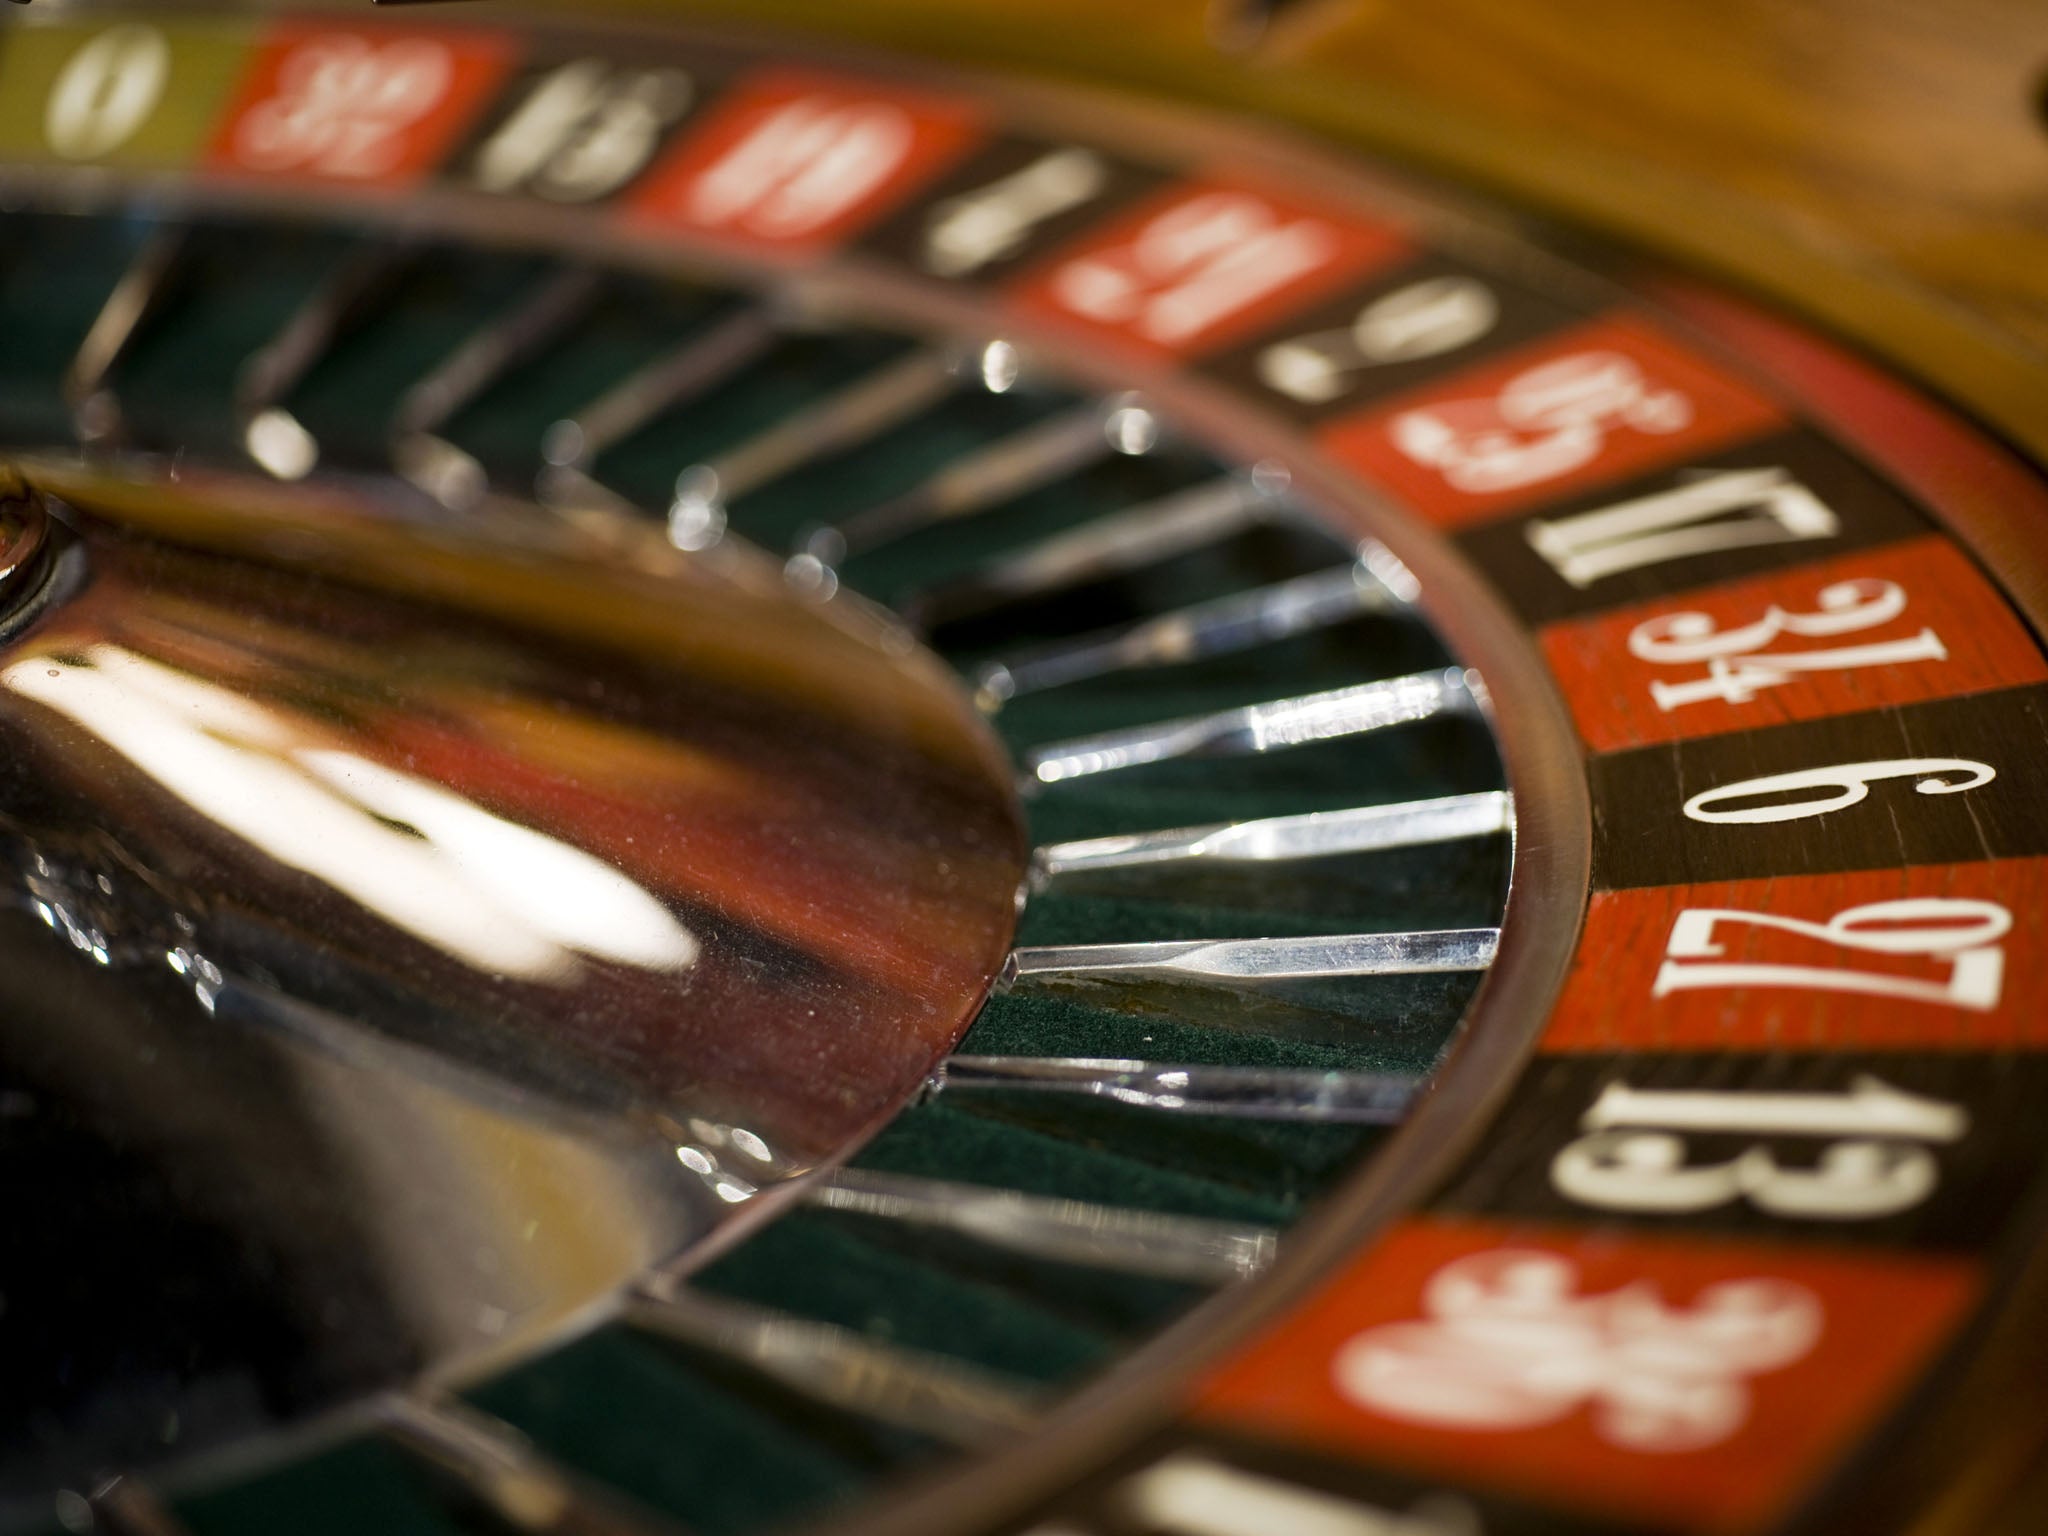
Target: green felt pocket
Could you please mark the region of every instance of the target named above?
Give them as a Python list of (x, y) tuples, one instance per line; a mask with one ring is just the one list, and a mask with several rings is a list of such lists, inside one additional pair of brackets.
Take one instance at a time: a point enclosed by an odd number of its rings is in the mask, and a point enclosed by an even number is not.
[(357, 1440), (178, 1503), (174, 1511), (193, 1536), (366, 1536), (462, 1536), (463, 1526), (442, 1504), (421, 1474), (397, 1452), (376, 1441)]
[(91, 326), (154, 227), (147, 218), (91, 217), (25, 212), (0, 215), (0, 377), (0, 422), (11, 441), (40, 445), (71, 440), (72, 422), (62, 389), (64, 378)]
[(510, 1372), (468, 1395), (476, 1405), (516, 1426), (556, 1461), (710, 1536), (724, 1536), (793, 1517), (854, 1489), (887, 1461), (815, 1432), (809, 1423), (779, 1415), (773, 1394), (736, 1390), (661, 1343), (615, 1324)]

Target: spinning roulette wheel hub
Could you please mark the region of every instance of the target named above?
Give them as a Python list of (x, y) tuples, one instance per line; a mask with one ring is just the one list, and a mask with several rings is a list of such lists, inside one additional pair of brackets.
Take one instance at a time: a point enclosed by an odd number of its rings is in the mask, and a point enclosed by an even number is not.
[(550, 14), (80, 7), (22, 13), (0, 36), (0, 835), (6, 845), (0, 1139), (16, 1220), (0, 1270), (0, 1523), (28, 1532), (957, 1530), (1491, 1534), (1976, 1528), (2025, 1477), (2041, 1438), (2024, 1366), (2048, 1069), (2033, 1007), (2048, 855), (2038, 472), (1954, 411), (1752, 299), (1263, 127), (784, 35)]

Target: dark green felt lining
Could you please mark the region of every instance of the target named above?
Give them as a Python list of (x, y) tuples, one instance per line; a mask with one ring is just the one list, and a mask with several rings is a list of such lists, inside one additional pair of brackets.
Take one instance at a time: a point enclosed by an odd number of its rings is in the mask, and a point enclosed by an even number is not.
[(768, 1395), (735, 1393), (728, 1384), (692, 1367), (678, 1352), (616, 1324), (580, 1339), (469, 1394), (474, 1404), (520, 1428), (563, 1464), (712, 1536), (726, 1536), (790, 1517), (856, 1488), (877, 1469), (871, 1464), (779, 1417)]
[(848, 559), (841, 570), (845, 582), (888, 606), (903, 607), (920, 591), (973, 570), (1004, 552), (1022, 548), (1105, 515), (1181, 490), (1217, 474), (1214, 463), (1189, 451), (1168, 448), (1142, 457), (1113, 456), (1002, 504), (919, 531)]
[[(1474, 978), (1456, 975), (1404, 978), (1407, 1008), (1388, 1008), (1385, 1021), (1346, 1029), (1348, 1005), (1369, 1016), (1379, 1011), (1356, 1003), (1356, 994), (1387, 990), (1377, 979), (1355, 980), (1341, 995), (1321, 1003), (1291, 1001), (1292, 1008), (1315, 1013), (1339, 1039), (1192, 1025), (1174, 1004), (1175, 989), (1163, 989), (1151, 1008), (1121, 992), (1066, 991), (1018, 992), (993, 1000), (962, 1044), (964, 1051), (993, 1055), (1038, 1055), (1131, 1059), (1180, 1064), (1408, 1073), (1427, 1072), (1439, 1058), (1447, 1035), (1477, 982)], [(1257, 1006), (1260, 994), (1248, 991), (1229, 996), (1231, 1007)], [(1275, 1013), (1285, 1014), (1290, 1002), (1274, 1002)], [(1181, 1118), (1148, 1111), (1159, 1121)], [(1121, 1008), (1101, 1006), (1114, 997)]]
[(1040, 843), (1388, 803), (1421, 797), (1483, 791), (1501, 787), (1500, 774), (1485, 725), (1473, 718), (1442, 717), (1366, 735), (1330, 740), (1258, 757), (1183, 759), (1039, 788), (1029, 803), (1033, 839)]
[(1049, 1381), (1068, 1379), (1105, 1359), (1111, 1343), (1102, 1330), (1056, 1315), (1006, 1291), (947, 1272), (905, 1252), (866, 1241), (846, 1225), (814, 1212), (786, 1216), (694, 1278), (703, 1289), (835, 1323), (892, 1343), (966, 1360), (1013, 1376)]
[[(472, 1394), (567, 1464), (715, 1536), (734, 1536), (817, 1509), (932, 1447), (797, 1400), (739, 1369), (612, 1327), (508, 1373)], [(802, 1211), (732, 1251), (698, 1277), (705, 1288), (1051, 1385), (1074, 1381), (1187, 1307), (1192, 1289), (1042, 1263), (926, 1230)], [(1386, 1134), (1378, 1129), (1166, 1115), (1058, 1094), (960, 1094), (906, 1110), (856, 1161), (871, 1168), (1188, 1215), (1285, 1225)], [(1471, 992), (1471, 978), (1342, 983), (1320, 997), (1199, 995), (1157, 987), (1012, 994), (989, 1006), (962, 1048), (987, 1054), (1135, 1056), (1164, 1061), (1426, 1072), (1439, 1057)], [(1497, 920), (1506, 877), (1504, 839), (1296, 866), (1089, 879), (1040, 895), (1024, 918), (1024, 943), (1092, 942), (1473, 925)], [(1047, 788), (1029, 806), (1038, 842), (1498, 788), (1501, 768), (1481, 723), (1446, 719), (1250, 759), (1178, 763)], [(1013, 748), (1444, 664), (1428, 631), (1397, 619), (1368, 619), (1239, 654), (1133, 673), (1017, 700), (994, 721)], [(546, 275), (525, 256), (469, 252), (416, 276), (309, 376), (291, 402), (326, 447), (345, 458), (380, 459), (396, 397), (475, 327), (503, 313)], [(446, 428), (509, 484), (531, 475), (544, 427), (709, 323), (721, 300), (649, 280), (619, 279), (607, 300), (556, 345), (494, 385)], [(230, 400), (242, 354), (269, 335), (318, 278), (326, 235), (314, 229), (251, 251), (233, 304), (171, 303), (124, 361), (120, 382), (137, 422), (164, 439), (206, 439)], [(0, 342), (0, 416), (15, 434), (68, 435), (54, 384), (144, 232), (140, 223), (5, 216), (0, 305), (17, 321), (31, 292), (34, 311)], [(1347, 560), (1343, 543), (1299, 530), (1263, 529), (1074, 591), (941, 624), (933, 637), (960, 665)], [(848, 583), (898, 605), (1068, 528), (1213, 478), (1217, 464), (1171, 446), (1143, 459), (1114, 458), (994, 509), (899, 540), (846, 563)], [(665, 415), (600, 461), (602, 478), (654, 509), (666, 504), (675, 475), (900, 353), (905, 342), (868, 333), (792, 341), (708, 399)], [(436, 1536), (456, 1530), (403, 1461), (379, 1446), (357, 1444), (178, 1506), (197, 1536), (374, 1531)], [(925, 419), (741, 501), (733, 526), (771, 546), (907, 487), (964, 445), (994, 438), (1060, 401), (955, 397)], [(1221, 1003), (1237, 1015), (1232, 1028), (1196, 1023)]]
[(980, 1183), (1043, 1195), (1173, 1213), (1268, 1224), (1283, 1223), (1292, 1213), (1286, 1202), (1174, 1168), (1129, 1157), (1091, 1139), (1038, 1132), (944, 1098), (904, 1110), (853, 1162), (858, 1166), (896, 1173)]
[(16, 212), (0, 223), (0, 318), (0, 417), (7, 440), (32, 444), (70, 441), (72, 421), (61, 392), (63, 378), (91, 325), (149, 233), (149, 224), (141, 218), (96, 217)]
[(492, 384), (444, 425), (444, 435), (482, 462), (498, 482), (518, 492), (529, 492), (541, 464), (541, 444), (548, 427), (590, 404), (611, 388), (730, 310), (734, 301), (661, 279), (618, 274), (608, 279), (600, 298), (559, 339)]
[(438, 247), (414, 255), (394, 278), (390, 291), (362, 323), (350, 326), (285, 401), (320, 444), (328, 461), (377, 466), (387, 462), (391, 415), (402, 395), (480, 327), (499, 318), (538, 281), (544, 269), (539, 258), (525, 254)]
[(1032, 945), (1174, 938), (1369, 932), (1488, 926), (1498, 921), (1509, 859), (1508, 839), (1497, 835), (1444, 845), (1273, 863), (1239, 862), (1192, 869), (1155, 865), (1064, 876), (1029, 904), (1020, 929), (1018, 942)]
[(661, 414), (597, 459), (596, 475), (623, 496), (649, 508), (667, 508), (680, 472), (738, 444), (903, 353), (910, 346), (904, 339), (868, 332), (833, 332), (797, 335), (778, 342), (764, 357), (701, 397)]
[(256, 229), (232, 224), (197, 228), (189, 238), (156, 311), (142, 325), (110, 377), (132, 439), (164, 451), (235, 452), (236, 388), (250, 355), (271, 340), (356, 242), (336, 230), (318, 226)]
[(910, 421), (854, 449), (822, 458), (735, 501), (729, 510), (732, 528), (767, 549), (784, 550), (808, 527), (822, 522), (837, 522), (915, 487), (928, 475), (962, 455), (1038, 421), (1071, 402), (1070, 397), (1044, 392), (993, 395), (979, 388), (962, 387)]
[(1348, 545), (1318, 530), (1268, 522), (1129, 571), (1086, 581), (1035, 597), (1001, 597), (994, 582), (999, 573), (989, 568), (970, 569), (952, 591), (926, 594), (917, 607), (931, 645), (964, 664), (1052, 642), (1060, 642), (1345, 563), (1353, 557)]
[(356, 1441), (176, 1504), (175, 1513), (194, 1536), (369, 1536), (460, 1536), (462, 1524), (441, 1509), (419, 1475), (399, 1454), (376, 1442)]

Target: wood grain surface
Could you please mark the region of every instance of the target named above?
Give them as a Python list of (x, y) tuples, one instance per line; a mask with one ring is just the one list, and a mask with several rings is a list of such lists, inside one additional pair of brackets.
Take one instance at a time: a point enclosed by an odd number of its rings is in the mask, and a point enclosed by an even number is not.
[(2048, 133), (2036, 112), (2037, 87), (2048, 64), (2048, 7), (2034, 0), (1750, 0), (1649, 4), (1634, 0), (1554, 0), (1535, 6), (1504, 0), (1437, 0), (1425, 7), (1366, 0), (1290, 45), (1284, 23), (1272, 46), (1307, 69), (1373, 80), (1495, 124), (1686, 179), (1817, 245), (1888, 262), (2033, 347), (2048, 352)]
[(1298, 122), (1326, 137), (1395, 156), (1671, 256), (1774, 298), (1914, 373), (2037, 453), (2048, 458), (2048, 134), (2037, 106), (2048, 61), (2048, 5), (2039, 0), (1643, 0), (1293, 0), (1260, 27), (1248, 0), (941, 0), (618, 0), (624, 7), (700, 13), (812, 29), (956, 59), (1147, 90)]

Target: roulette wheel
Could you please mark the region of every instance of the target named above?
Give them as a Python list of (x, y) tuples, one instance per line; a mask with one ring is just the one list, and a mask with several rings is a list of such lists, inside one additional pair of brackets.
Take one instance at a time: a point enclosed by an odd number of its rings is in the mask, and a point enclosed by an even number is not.
[(2044, 1509), (2042, 932), (2048, 925), (2048, 484), (2034, 67), (2048, 39), (2022, 6), (1570, 7), (1540, 20), (1474, 0), (1417, 18), (1362, 4), (723, 6), (234, 7), (157, 3), (22, 7), (0, 32), (0, 946), (0, 1158), (12, 1204), (0, 1281), (0, 1529), (175, 1536), (293, 1533), (934, 1531), (1056, 1536), (1500, 1536), (2039, 1530)]

